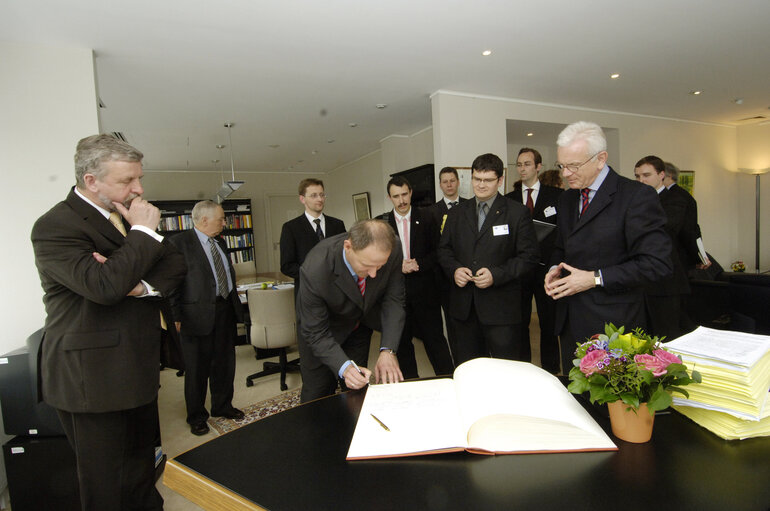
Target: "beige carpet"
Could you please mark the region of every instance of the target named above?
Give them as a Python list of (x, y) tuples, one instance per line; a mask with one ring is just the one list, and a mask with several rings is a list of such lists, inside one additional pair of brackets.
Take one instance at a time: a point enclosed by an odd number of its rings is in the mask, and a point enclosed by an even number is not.
[(283, 392), (283, 393), (275, 397), (247, 406), (242, 409), (245, 415), (244, 419), (240, 420), (234, 420), (221, 417), (212, 417), (208, 419), (208, 423), (213, 431), (220, 435), (232, 431), (250, 423), (291, 408), (299, 404), (300, 389)]

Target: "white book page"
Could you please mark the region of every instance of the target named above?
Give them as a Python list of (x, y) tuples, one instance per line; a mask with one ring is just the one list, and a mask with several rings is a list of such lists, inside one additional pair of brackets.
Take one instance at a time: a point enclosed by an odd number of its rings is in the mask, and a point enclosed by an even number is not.
[[(381, 456), (388, 456), (453, 448), (466, 448), (465, 433), (461, 425), (453, 379), (437, 379), (433, 380), (382, 385), (371, 385), (368, 389), (348, 452), (347, 458)], [(389, 431), (382, 427), (373, 415), (388, 427)]]
[(455, 372), (454, 378), (464, 429), (473, 435), (468, 440), (469, 447), (495, 451), (540, 450), (562, 450), (588, 448), (615, 447), (607, 435), (567, 390), (556, 377), (530, 363), (496, 359), (480, 358), (462, 364)]
[(694, 356), (703, 359), (718, 361), (745, 367), (751, 367), (766, 353), (770, 350), (770, 336), (712, 329), (700, 326), (695, 330), (672, 341), (664, 344), (665, 347), (677, 352)]

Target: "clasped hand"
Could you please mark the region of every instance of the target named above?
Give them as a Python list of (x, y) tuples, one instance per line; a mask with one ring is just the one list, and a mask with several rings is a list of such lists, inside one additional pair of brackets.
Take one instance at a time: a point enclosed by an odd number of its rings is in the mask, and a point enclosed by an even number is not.
[(478, 270), (475, 276), (474, 276), (472, 271), (466, 267), (460, 267), (455, 272), (454, 276), (455, 282), (458, 287), (465, 287), (469, 282), (473, 282), (477, 288), (482, 289), (490, 287), (493, 285), (494, 281), (491, 271), (487, 268), (482, 268)]
[[(568, 296), (576, 294), (596, 286), (593, 271), (580, 270), (562, 262), (547, 273), (544, 280), (544, 287), (546, 294), (555, 300)], [(561, 277), (562, 270), (566, 270), (571, 273), (565, 277)]]

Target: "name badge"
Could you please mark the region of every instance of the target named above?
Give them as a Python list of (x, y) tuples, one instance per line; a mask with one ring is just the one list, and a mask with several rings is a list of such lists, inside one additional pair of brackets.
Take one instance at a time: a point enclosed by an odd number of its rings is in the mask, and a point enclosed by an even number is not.
[(549, 217), (555, 215), (557, 212), (555, 207), (551, 206), (550, 206), (544, 209), (544, 215), (545, 217)]
[(494, 236), (507, 235), (509, 234), (509, 226), (506, 224), (502, 225), (497, 225), (493, 226), (493, 234)]

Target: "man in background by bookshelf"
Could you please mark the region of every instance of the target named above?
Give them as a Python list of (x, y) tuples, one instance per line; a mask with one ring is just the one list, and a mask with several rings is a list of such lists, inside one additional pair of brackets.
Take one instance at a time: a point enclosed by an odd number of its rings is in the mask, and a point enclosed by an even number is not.
[(443, 333), (443, 323), (441, 315), (439, 292), (436, 283), (436, 270), (438, 266), (436, 255), (440, 233), (433, 214), (427, 208), (423, 209), (411, 207), (412, 188), (408, 180), (402, 176), (395, 176), (387, 183), (388, 197), (394, 206), (392, 210), (378, 217), (388, 222), (398, 236), (401, 244), (403, 258), (401, 271), (404, 275), (405, 291), (406, 319), (397, 354), (400, 367), (405, 379), (418, 378), (418, 372), (413, 341), (414, 335), (423, 341), (427, 355), (436, 375), (452, 375), (454, 367), (447, 341)]
[(81, 502), (83, 510), (162, 509), (164, 502), (154, 485), (155, 449), (160, 439), (157, 403), (161, 338), (160, 300), (182, 281), (186, 270), (184, 257), (155, 231), (160, 221), (160, 210), (143, 199), (141, 151), (108, 135), (94, 135), (78, 141), (75, 157), (76, 185), (65, 199), (36, 221), (31, 236), (47, 314), (39, 364), (43, 400), (57, 410), (67, 437), (75, 452)]
[(299, 199), (305, 210), (303, 214), (283, 224), (280, 239), (280, 267), (282, 273), (294, 279), (295, 291), (295, 297), (299, 290), (299, 282), (300, 268), (310, 250), (322, 239), (346, 232), (344, 221), (323, 214), (326, 197), (323, 181), (318, 179), (308, 178), (301, 181), (299, 185)]
[[(540, 359), (542, 368), (554, 374), (559, 373), (560, 361), (558, 338), (554, 332), (555, 301), (546, 294), (542, 284), (548, 268), (547, 264), (553, 250), (556, 233), (554, 229), (539, 241), (540, 261), (534, 272), (521, 278), (522, 300), (522, 338), (523, 360), (527, 361), (531, 360), (530, 333), (529, 326), (531, 318), (533, 295), (536, 303), (540, 331)], [(534, 220), (555, 225), (557, 220), (557, 202), (564, 189), (547, 186), (539, 181), (539, 175), (542, 169), (542, 157), (536, 149), (525, 147), (518, 152), (516, 168), (521, 178), (520, 186), (509, 193), (507, 197), (526, 206)]]
[(335, 393), (339, 379), (343, 389), (359, 389), (368, 384), (372, 371), (366, 368), (373, 328), (381, 331), (380, 350), (374, 373), (376, 383), (394, 383), (404, 380), (396, 355), (405, 320), (404, 301), (404, 279), (401, 271), (403, 259), (400, 246), (392, 227), (380, 220), (370, 219), (356, 222), (348, 232), (325, 239), (310, 251), (300, 270), (300, 287), (296, 303), (301, 374), (303, 382), (300, 399), (303, 403)]
[(234, 270), (226, 253), (217, 237), (225, 226), (225, 215), (222, 207), (211, 201), (200, 201), (192, 209), (193, 228), (171, 237), (170, 241), (184, 254), (188, 270), (183, 283), (171, 294), (171, 303), (177, 330), (180, 334), (185, 367), (184, 391), (188, 422), (192, 433), (200, 436), (209, 432), (207, 421), (209, 414), (205, 407), (208, 386), (211, 390), (211, 415), (238, 420), (244, 417), (243, 412), (233, 407), (232, 403), (235, 368), (235, 345), (237, 334), (237, 322), (243, 320), (242, 306), (237, 294)]

